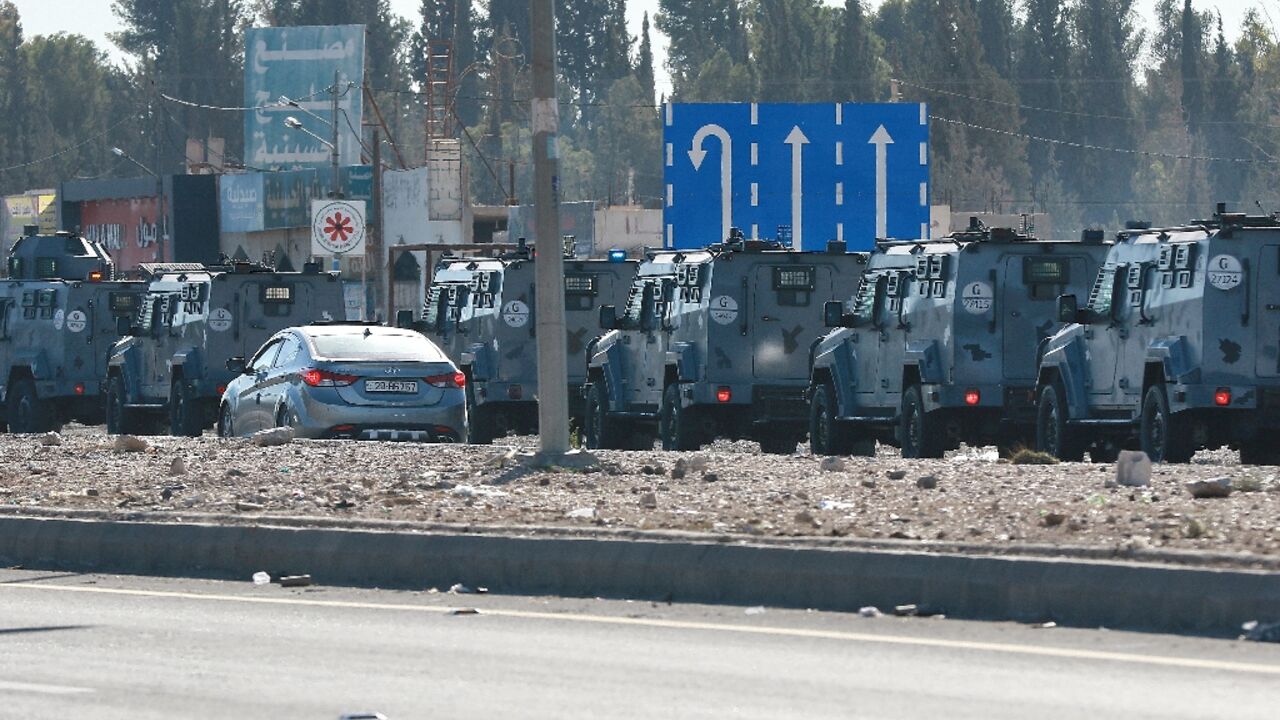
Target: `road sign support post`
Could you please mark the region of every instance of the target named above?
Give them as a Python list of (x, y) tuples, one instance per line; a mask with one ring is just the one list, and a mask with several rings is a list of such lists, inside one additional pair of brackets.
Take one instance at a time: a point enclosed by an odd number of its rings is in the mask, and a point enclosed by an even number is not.
[(556, 96), (554, 0), (531, 0), (532, 78), (532, 116), (537, 261), (535, 265), (538, 398), (540, 448), (544, 457), (568, 452), (568, 411), (566, 334), (563, 283), (563, 249), (561, 245), (559, 213), (558, 110)]

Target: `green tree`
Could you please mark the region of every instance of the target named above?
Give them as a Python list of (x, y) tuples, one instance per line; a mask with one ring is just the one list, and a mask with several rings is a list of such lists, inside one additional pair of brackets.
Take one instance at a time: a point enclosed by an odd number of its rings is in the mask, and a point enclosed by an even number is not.
[(829, 100), (833, 92), (832, 73), (835, 41), (836, 11), (815, 0), (758, 0), (753, 26), (756, 32), (754, 66), (758, 74), (761, 100), (768, 102), (803, 102)]
[(976, 0), (976, 9), (979, 22), (980, 36), (985, 58), (998, 75), (1005, 78), (1011, 77), (1014, 64), (1014, 14), (1011, 0)]
[[(1028, 134), (1044, 138), (1066, 138), (1068, 126), (1076, 120), (1065, 113), (1076, 111), (1070, 76), (1071, 60), (1071, 42), (1067, 16), (1062, 0), (1027, 0), (1025, 7), (1026, 17), (1020, 29), (1015, 67), (1016, 87), (1022, 104), (1041, 109), (1028, 111), (1024, 126)], [(1055, 145), (1043, 142), (1030, 142), (1028, 146), (1028, 163), (1036, 183), (1061, 187), (1062, 183), (1055, 165)]]
[(834, 53), (832, 73), (836, 100), (865, 102), (878, 100), (886, 97), (888, 81), (887, 65), (882, 60), (883, 48), (880, 40), (871, 29), (863, 0), (845, 0), (844, 8), (840, 15), (839, 30)]
[(639, 49), (637, 54), (636, 67), (636, 76), (647, 102), (652, 103), (657, 101), (655, 71), (649, 16), (646, 11), (643, 17)]
[(697, 80), (702, 69), (721, 49), (725, 50), (731, 65), (746, 65), (748, 61), (747, 32), (739, 0), (660, 0), (658, 13), (655, 19), (658, 29), (667, 35), (669, 42), (667, 65), (672, 77), (674, 94), (682, 99), (685, 88)]
[[(21, 164), (29, 158), (26, 148), (28, 134), (26, 106), (27, 102), (27, 78), (22, 55), (23, 31), (20, 16), (16, 6), (7, 1), (0, 3), (0, 116), (7, 118), (4, 132), (0, 134), (0, 167), (8, 167)], [(17, 168), (0, 177), (0, 189), (7, 193), (25, 190), (26, 174), (25, 168)]]

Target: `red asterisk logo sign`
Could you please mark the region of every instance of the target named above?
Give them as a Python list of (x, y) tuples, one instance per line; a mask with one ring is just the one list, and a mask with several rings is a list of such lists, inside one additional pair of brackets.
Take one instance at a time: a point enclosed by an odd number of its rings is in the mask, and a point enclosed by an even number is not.
[(354, 234), (354, 229), (352, 226), (351, 218), (343, 215), (341, 211), (337, 211), (333, 216), (326, 218), (326, 223), (323, 232), (328, 236), (331, 243), (335, 246), (345, 245), (349, 237)]

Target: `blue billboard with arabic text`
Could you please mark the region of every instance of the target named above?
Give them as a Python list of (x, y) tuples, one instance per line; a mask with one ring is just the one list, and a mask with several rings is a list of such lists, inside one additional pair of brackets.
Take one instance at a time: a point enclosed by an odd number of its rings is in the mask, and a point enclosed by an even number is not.
[[(335, 121), (338, 129), (339, 163), (344, 166), (361, 164), (358, 132), (362, 121), (362, 89), (364, 65), (364, 25), (310, 26), (248, 29), (245, 38), (245, 106), (257, 109), (246, 114), (245, 140), (247, 165), (267, 170), (312, 168), (330, 165), (331, 158), (329, 145)], [(338, 118), (333, 117), (331, 88), (335, 86), (335, 72), (337, 76)], [(289, 128), (286, 118), (297, 118), (303, 129)]]

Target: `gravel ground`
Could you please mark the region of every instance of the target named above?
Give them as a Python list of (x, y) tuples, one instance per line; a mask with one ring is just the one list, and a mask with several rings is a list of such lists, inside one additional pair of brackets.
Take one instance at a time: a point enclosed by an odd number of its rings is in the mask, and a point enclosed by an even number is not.
[[(708, 532), (743, 537), (849, 537), (931, 547), (954, 544), (1007, 548), (1022, 545), (1086, 547), (1122, 555), (1159, 549), (1253, 556), (1269, 567), (1280, 558), (1280, 469), (1239, 465), (1234, 452), (1200, 453), (1191, 465), (1156, 465), (1149, 487), (1116, 487), (1114, 464), (1014, 465), (999, 459), (994, 449), (962, 449), (939, 461), (904, 461), (887, 447), (876, 457), (834, 461), (805, 454), (783, 457), (761, 455), (755, 443), (719, 443), (700, 453), (600, 452), (601, 468), (594, 471), (534, 471), (516, 462), (514, 447), (533, 447), (534, 438), (510, 438), (508, 447), (488, 447), (301, 441), (278, 447), (257, 447), (246, 440), (147, 438), (144, 452), (120, 452), (100, 428), (72, 427), (47, 447), (38, 436), (0, 435), (0, 505), (104, 510), (198, 512), (373, 519), (486, 526), (530, 525)], [(1234, 491), (1226, 498), (1194, 499), (1185, 487), (1187, 481), (1230, 477)]]

